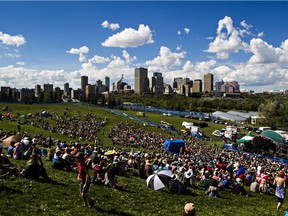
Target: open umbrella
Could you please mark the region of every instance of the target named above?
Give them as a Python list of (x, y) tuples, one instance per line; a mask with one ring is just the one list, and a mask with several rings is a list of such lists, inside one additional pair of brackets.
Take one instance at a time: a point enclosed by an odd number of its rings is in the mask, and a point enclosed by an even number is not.
[(148, 187), (154, 190), (158, 190), (164, 188), (164, 187), (169, 185), (169, 181), (171, 180), (172, 172), (171, 170), (163, 170), (155, 172), (147, 178), (146, 182)]

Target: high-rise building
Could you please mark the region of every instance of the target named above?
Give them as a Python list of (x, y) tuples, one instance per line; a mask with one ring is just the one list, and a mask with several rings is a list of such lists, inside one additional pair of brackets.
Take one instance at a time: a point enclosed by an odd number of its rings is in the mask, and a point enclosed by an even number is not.
[(206, 74), (204, 76), (204, 92), (208, 93), (213, 91), (213, 85), (214, 79), (214, 75), (210, 73)]
[(96, 85), (92, 85), (89, 84), (87, 85), (86, 86), (85, 96), (87, 100), (88, 100), (95, 96), (96, 89)]
[(104, 85), (106, 86), (106, 91), (109, 92), (110, 90), (110, 77), (106, 76), (105, 77)]
[(135, 68), (134, 79), (134, 90), (135, 94), (140, 94), (149, 93), (149, 84), (148, 73), (148, 69), (143, 68), (139, 67), (141, 68)]
[(178, 88), (177, 84), (178, 86), (178, 80), (183, 78), (181, 77), (176, 77), (178, 78), (174, 78), (174, 80), (172, 86), (173, 89), (177, 89)]
[(76, 89), (78, 90), (71, 90), (71, 97), (72, 99), (76, 99), (80, 101), (81, 101), (83, 97), (82, 93), (83, 95), (83, 91), (80, 89)]
[(88, 84), (88, 77), (86, 76), (81, 76), (81, 89), (83, 93), (86, 92), (86, 87)]
[(226, 93), (239, 93), (240, 91), (240, 84), (239, 86), (238, 82), (234, 81), (232, 82), (225, 82), (221, 87), (221, 92)]
[(221, 87), (224, 83), (224, 81), (222, 80), (220, 81), (216, 81), (215, 84), (215, 97), (221, 97), (222, 96)]
[(35, 94), (34, 89), (22, 88), (20, 91), (20, 99), (21, 101), (25, 100), (29, 100), (28, 101), (32, 99), (33, 95)]
[(35, 84), (35, 97), (39, 98), (38, 97), (40, 96), (41, 92), (41, 87), (38, 83), (36, 86)]
[(63, 93), (65, 97), (68, 97), (69, 95), (69, 83), (65, 83), (64, 86), (64, 93)]
[(95, 89), (95, 93), (96, 95), (101, 94), (102, 90), (102, 82), (100, 79), (96, 81)]
[(184, 95), (188, 96), (190, 93), (190, 87), (191, 89), (190, 83), (190, 79), (188, 78), (178, 78), (177, 81), (177, 90), (178, 94)]
[(202, 91), (202, 80), (200, 79), (196, 79), (195, 81), (194, 79), (192, 91), (194, 93), (201, 93)]
[(164, 86), (163, 81), (162, 73), (158, 72), (154, 72), (153, 75), (152, 79), (151, 80), (151, 92), (155, 93), (156, 94), (163, 94), (164, 90)]
[(46, 92), (52, 92), (53, 90), (53, 84), (48, 84), (50, 83), (46, 84), (43, 84), (43, 91)]

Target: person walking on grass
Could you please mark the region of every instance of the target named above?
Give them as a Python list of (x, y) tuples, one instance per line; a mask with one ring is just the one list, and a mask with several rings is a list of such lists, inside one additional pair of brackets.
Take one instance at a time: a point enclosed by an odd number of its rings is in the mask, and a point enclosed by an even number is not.
[(284, 176), (285, 178), (285, 175), (283, 171), (281, 171), (277, 174), (279, 175), (274, 179), (274, 185), (276, 185), (275, 195), (277, 196), (277, 209), (280, 209), (282, 204), (284, 201), (284, 200), (286, 193), (285, 188), (286, 190), (286, 182)]
[(78, 152), (76, 155), (78, 171), (77, 180), (80, 181), (80, 195), (83, 200), (84, 204), (84, 206), (88, 206), (90, 208), (94, 206), (95, 200), (88, 195), (88, 193), (91, 181), (91, 177), (89, 176), (88, 171), (89, 166), (85, 163), (84, 157), (84, 153), (82, 152)]

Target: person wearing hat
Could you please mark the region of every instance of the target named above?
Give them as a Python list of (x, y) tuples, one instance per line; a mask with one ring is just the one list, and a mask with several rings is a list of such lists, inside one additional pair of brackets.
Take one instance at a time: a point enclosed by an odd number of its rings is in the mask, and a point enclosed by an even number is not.
[(95, 200), (91, 198), (88, 194), (89, 189), (91, 181), (90, 175), (89, 175), (88, 171), (88, 167), (84, 159), (85, 156), (83, 152), (78, 152), (76, 155), (77, 166), (78, 170), (77, 180), (80, 181), (80, 195), (83, 200), (84, 204), (84, 206), (88, 206), (90, 208), (94, 206)]
[(283, 171), (281, 171), (277, 174), (279, 175), (274, 179), (274, 185), (276, 185), (275, 194), (277, 198), (277, 209), (280, 209), (284, 200), (286, 193), (286, 186), (285, 175)]
[(196, 214), (196, 206), (192, 203), (187, 203), (186, 205), (185, 203), (183, 216), (195, 216)]

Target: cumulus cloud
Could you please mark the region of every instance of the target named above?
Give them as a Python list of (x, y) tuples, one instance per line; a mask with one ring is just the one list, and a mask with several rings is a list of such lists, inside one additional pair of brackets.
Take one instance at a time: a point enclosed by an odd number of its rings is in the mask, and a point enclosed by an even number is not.
[(125, 59), (128, 64), (129, 64), (136, 60), (136, 56), (132, 56), (134, 57), (130, 56), (130, 54), (125, 50), (123, 50), (122, 53), (122, 55)]
[(120, 28), (120, 25), (117, 23), (110, 23), (106, 20), (100, 25), (104, 28), (108, 28), (112, 30), (116, 30)]
[(94, 70), (96, 69), (96, 65), (94, 64), (103, 64), (108, 62), (112, 60), (109, 58), (104, 57), (97, 55), (96, 55), (90, 59), (86, 62), (85, 62), (81, 65), (83, 70), (90, 71), (90, 70)]
[(79, 55), (79, 61), (81, 62), (85, 62), (86, 60), (86, 54), (88, 54), (89, 50), (90, 49), (86, 46), (83, 46), (79, 48), (72, 48), (68, 51), (65, 51), (70, 54)]
[(0, 32), (0, 42), (1, 40), (3, 44), (12, 46), (16, 46), (18, 47), (25, 44), (26, 42), (25, 38), (21, 35), (18, 35), (12, 36), (8, 34)]
[(186, 61), (186, 62), (183, 67), (183, 71), (184, 73), (191, 72), (193, 71), (194, 67), (194, 65), (190, 62), (192, 61)]
[(250, 50), (253, 54), (253, 56), (249, 59), (249, 63), (252, 64), (258, 64), (260, 63), (265, 64), (276, 63), (280, 65), (281, 66), (288, 66), (288, 39), (281, 43), (280, 47), (274, 47), (266, 42), (260, 38), (253, 38), (250, 42)]
[(176, 48), (177, 51), (180, 51), (182, 49), (182, 45), (178, 45)]
[(257, 37), (264, 37), (265, 36), (264, 32), (259, 32), (257, 35)]
[(152, 70), (159, 71), (166, 70), (172, 67), (173, 66), (180, 66), (181, 62), (181, 58), (182, 59), (186, 57), (186, 53), (187, 52), (183, 51), (179, 53), (174, 53), (168, 48), (164, 46), (163, 45), (160, 49), (159, 56), (158, 56), (152, 60), (148, 61), (146, 61), (146, 65), (148, 65)]
[(131, 28), (127, 28), (120, 32), (111, 36), (102, 43), (102, 46), (109, 47), (118, 47), (122, 48), (135, 47), (142, 46), (142, 45), (154, 43), (153, 36), (153, 35), (148, 25), (144, 26), (146, 25), (140, 24), (138, 30), (136, 30)]
[(23, 66), (25, 65), (25, 63), (21, 61), (20, 61), (16, 63), (16, 65)]
[[(241, 40), (240, 34), (239, 33), (236, 28), (235, 29), (233, 25), (233, 21), (230, 17), (226, 16), (223, 19), (218, 22), (217, 35), (215, 39), (210, 43), (209, 44), (209, 49), (204, 51), (211, 53), (216, 53), (216, 57), (220, 59), (226, 59), (228, 58), (230, 53), (236, 53), (243, 49), (247, 49), (247, 44)], [(244, 21), (243, 25), (247, 25)]]
[[(62, 88), (64, 84), (68, 79), (71, 84), (73, 79), (68, 73), (63, 70), (38, 70), (26, 68), (22, 66), (14, 66), (10, 65), (5, 67), (0, 68), (0, 85), (3, 86), (8, 86), (18, 88), (33, 88), (36, 84), (53, 83), (54, 87), (58, 86)], [(18, 81), (21, 80), (21, 82)]]
[(190, 30), (189, 28), (184, 28), (185, 33), (188, 34), (189, 34)]
[(254, 37), (250, 42), (250, 50), (254, 55), (250, 58), (249, 63), (253, 64), (258, 63), (274, 63), (278, 62), (279, 58), (280, 50), (279, 48), (275, 48), (271, 45), (259, 38), (255, 39)]

